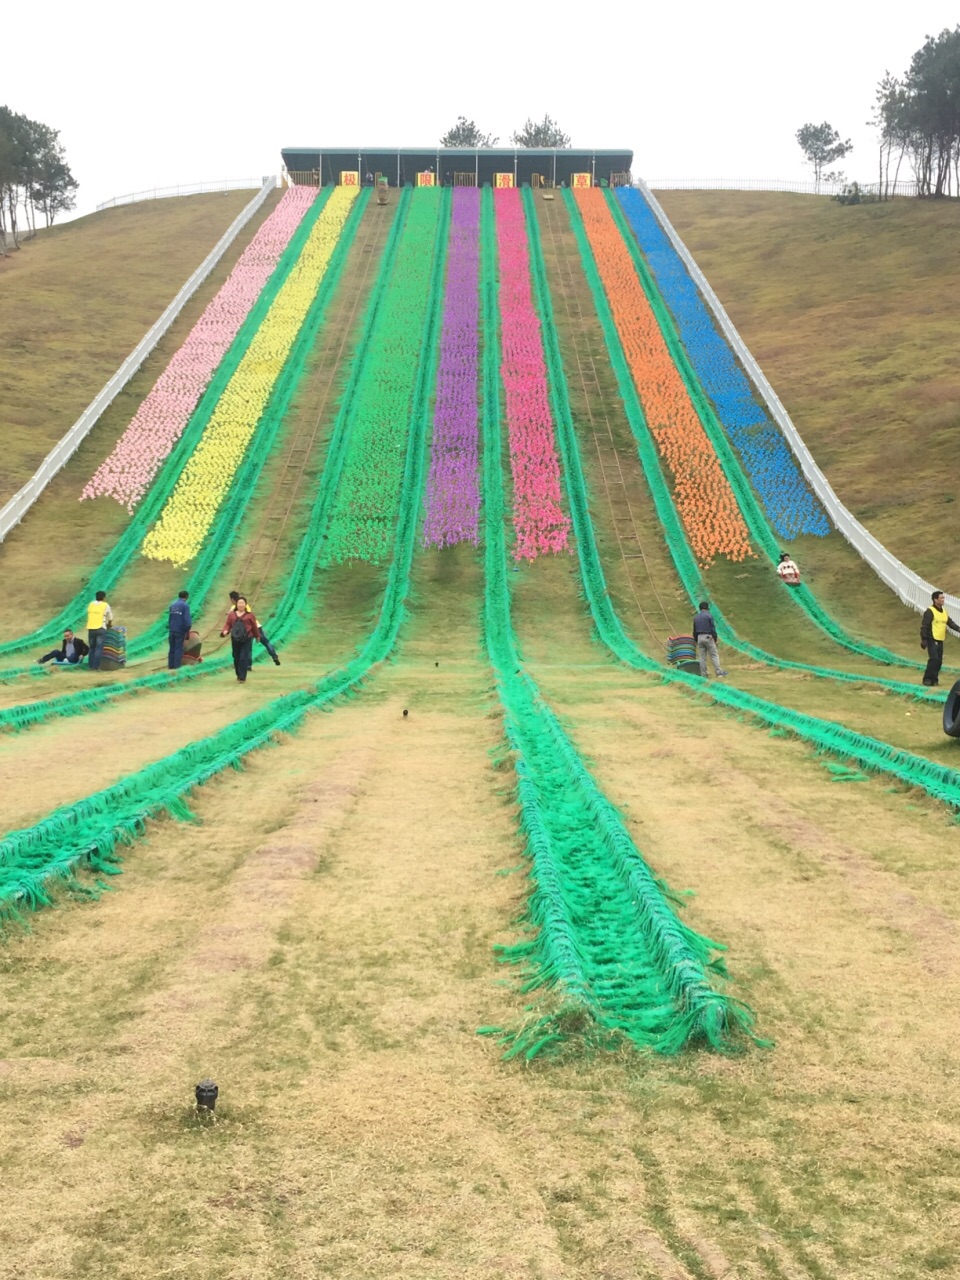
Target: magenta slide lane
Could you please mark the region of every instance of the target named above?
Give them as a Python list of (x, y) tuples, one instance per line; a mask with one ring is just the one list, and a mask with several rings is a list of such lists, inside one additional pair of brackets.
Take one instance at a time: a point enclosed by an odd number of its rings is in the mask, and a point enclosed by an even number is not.
[(501, 318), (501, 375), (504, 387), (513, 485), (515, 543), (513, 553), (515, 559), (532, 560), (545, 553), (558, 553), (569, 549), (570, 520), (563, 512), (560, 466), (556, 448), (540, 322), (533, 303), (526, 226), (520, 190), (502, 189), (494, 191), (499, 274), (499, 306)]

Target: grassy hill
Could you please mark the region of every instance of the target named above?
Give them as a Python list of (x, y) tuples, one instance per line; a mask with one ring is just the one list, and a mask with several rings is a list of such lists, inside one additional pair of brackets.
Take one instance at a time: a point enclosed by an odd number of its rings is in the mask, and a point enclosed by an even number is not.
[[(44, 231), (8, 258), (0, 258), (0, 428), (5, 463), (0, 474), (0, 506), (16, 491), (138, 342), (253, 195), (253, 191), (236, 191), (144, 202), (107, 210)], [(273, 195), (243, 232), (185, 310), (166, 358), (175, 350), (277, 199)]]
[[(122, 852), (124, 873), (92, 902), (90, 875), (52, 890), (56, 906), (0, 928), (0, 1114), (8, 1195), (0, 1198), (0, 1279), (194, 1276), (218, 1280), (327, 1276), (384, 1280), (897, 1280), (960, 1275), (954, 1182), (960, 1131), (953, 1008), (960, 989), (960, 881), (952, 813), (929, 798), (818, 757), (803, 743), (614, 662), (595, 640), (573, 556), (546, 557), (509, 572), (513, 619), (524, 661), (655, 874), (688, 898), (681, 919), (730, 947), (731, 993), (754, 1006), (769, 1046), (729, 1057), (690, 1051), (675, 1058), (568, 1047), (557, 1059), (503, 1062), (496, 1042), (476, 1029), (515, 1026), (529, 1000), (493, 953), (526, 938), (525, 834), (518, 830), (514, 771), (483, 640), (483, 550), (418, 548), (399, 646), (357, 694), (194, 790), (178, 818), (158, 818)], [(280, 668), (260, 663), (243, 686), (225, 673), (0, 736), (0, 834), (28, 824), (316, 679), (351, 656), (371, 628), (388, 574), (382, 566), (318, 568)], [(580, 447), (609, 588), (634, 639), (649, 652), (690, 614), (663, 542), (559, 203), (538, 210)], [(271, 608), (305, 528), (388, 237), (388, 211), (370, 203), (350, 249), (330, 312), (203, 622), (209, 658), (231, 585)], [(159, 352), (0, 552), (0, 575), (14, 604), (9, 630), (42, 617), (127, 517), (114, 503), (76, 503), (79, 478), (117, 435), (163, 363)], [(940, 733), (940, 708), (735, 661), (730, 681), (952, 764), (958, 746)], [(115, 602), (142, 628), (181, 580), (169, 566), (139, 563), (126, 574)], [(732, 565), (709, 579), (754, 628), (766, 594), (760, 567)], [(75, 671), (0, 686), (0, 706), (128, 677)], [(822, 640), (771, 619), (762, 639), (802, 657), (850, 661)], [(215, 1118), (198, 1119), (192, 1088), (209, 1074), (221, 1087)], [(63, 335), (64, 372), (82, 369), (85, 338), (76, 324)], [(830, 363), (829, 340), (812, 324), (802, 356), (808, 366)], [(637, 539), (629, 558), (617, 550), (626, 512)], [(865, 590), (859, 619), (877, 619)]]
[(949, 528), (956, 517), (955, 465), (960, 424), (960, 318), (955, 286), (960, 274), (960, 202), (895, 201), (887, 204), (844, 207), (826, 199), (775, 193), (663, 192), (657, 197), (699, 263), (842, 500), (900, 559), (953, 592), (960, 588), (960, 544)]

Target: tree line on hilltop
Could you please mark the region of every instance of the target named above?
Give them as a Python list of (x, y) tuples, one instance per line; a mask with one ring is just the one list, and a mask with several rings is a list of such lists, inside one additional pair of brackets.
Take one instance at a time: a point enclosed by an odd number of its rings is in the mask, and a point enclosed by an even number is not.
[[(514, 146), (529, 148), (550, 148), (565, 149), (570, 147), (571, 139), (549, 115), (545, 114), (542, 121), (536, 122), (531, 118), (527, 119), (521, 128), (511, 135), (510, 141)], [(455, 123), (440, 139), (440, 146), (450, 148), (487, 148), (496, 146), (500, 139), (481, 131), (474, 121), (460, 115)]]
[[(877, 129), (879, 142), (877, 198), (884, 200), (895, 194), (904, 160), (912, 170), (918, 196), (933, 198), (960, 196), (960, 25), (953, 30), (944, 29), (938, 36), (928, 36), (901, 78), (886, 72), (876, 88), (873, 114), (867, 123)], [(826, 167), (848, 154), (852, 147), (826, 120), (820, 124), (807, 123), (797, 131), (796, 138), (813, 173), (818, 189), (821, 181), (845, 179), (842, 173), (825, 172)], [(838, 199), (856, 203), (861, 196), (859, 185), (853, 182)]]
[(77, 184), (66, 161), (64, 149), (59, 140), (59, 131), (15, 111), (5, 105), (0, 107), (0, 254), (6, 255), (11, 247), (18, 248), (23, 237), (35, 234), (38, 210), (49, 228), (58, 214), (75, 208)]

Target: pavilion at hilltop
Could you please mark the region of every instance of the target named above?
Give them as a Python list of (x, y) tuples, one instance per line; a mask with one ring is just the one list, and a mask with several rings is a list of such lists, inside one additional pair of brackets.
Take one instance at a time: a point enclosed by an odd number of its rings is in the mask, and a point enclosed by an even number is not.
[(342, 173), (359, 174), (360, 178), (385, 179), (391, 186), (416, 185), (418, 174), (433, 173), (438, 184), (463, 186), (498, 186), (497, 176), (512, 175), (512, 186), (573, 186), (574, 175), (591, 174), (591, 185), (626, 185), (630, 180), (634, 152), (628, 149), (538, 148), (487, 148), (283, 147), (282, 159), (290, 180), (295, 184), (326, 186), (340, 183)]

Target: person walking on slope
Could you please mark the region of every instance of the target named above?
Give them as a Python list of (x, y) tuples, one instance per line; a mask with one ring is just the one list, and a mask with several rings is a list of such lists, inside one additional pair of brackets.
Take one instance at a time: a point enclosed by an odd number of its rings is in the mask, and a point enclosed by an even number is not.
[(169, 633), (168, 668), (172, 670), (178, 669), (182, 666), (185, 640), (192, 627), (192, 620), (187, 591), (183, 589), (169, 607)]
[(247, 608), (247, 603), (243, 596), (239, 596), (233, 609), (228, 613), (221, 635), (225, 637), (229, 634), (232, 643), (233, 661), (237, 680), (242, 683), (246, 681), (247, 674), (252, 666), (252, 647), (254, 639), (259, 639), (260, 630), (253, 612)]
[(692, 631), (696, 643), (701, 677), (707, 679), (707, 656), (711, 659), (717, 678), (723, 678), (727, 674), (720, 666), (717, 644), (717, 633), (715, 623), (706, 601), (699, 601), (698, 612), (694, 615)]
[(939, 683), (939, 675), (943, 659), (943, 648), (948, 628), (960, 635), (960, 627), (950, 619), (944, 606), (944, 593), (936, 589), (932, 594), (932, 604), (925, 611), (922, 617), (920, 633), (920, 647), (928, 653), (928, 659), (922, 682), (924, 686), (937, 687)]
[[(275, 647), (268, 637), (266, 632), (260, 626), (259, 635), (260, 642), (266, 650), (273, 661), (274, 665), (279, 666), (281, 662)], [(237, 591), (230, 591), (229, 596), (231, 603), (231, 608), (235, 609), (237, 602), (241, 597)]]
[(88, 644), (89, 648), (88, 669), (99, 670), (106, 632), (112, 624), (113, 618), (111, 607), (107, 601), (105, 592), (99, 590), (88, 606), (87, 615)]

